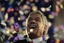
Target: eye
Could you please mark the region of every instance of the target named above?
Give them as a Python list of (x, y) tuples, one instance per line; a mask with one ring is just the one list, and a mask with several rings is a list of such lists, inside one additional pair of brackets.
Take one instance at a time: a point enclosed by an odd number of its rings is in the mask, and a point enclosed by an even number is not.
[(38, 17), (34, 19), (36, 20), (34, 21), (39, 21), (37, 22), (41, 21), (39, 17)]
[(32, 19), (31, 16), (28, 20), (29, 21), (33, 20)]

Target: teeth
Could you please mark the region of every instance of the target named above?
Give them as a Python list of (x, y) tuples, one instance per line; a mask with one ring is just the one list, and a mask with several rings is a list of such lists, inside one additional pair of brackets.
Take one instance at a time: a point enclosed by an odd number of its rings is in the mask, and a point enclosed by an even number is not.
[(30, 29), (30, 32), (33, 32), (33, 29)]
[(32, 26), (30, 27), (34, 27), (36, 26)]

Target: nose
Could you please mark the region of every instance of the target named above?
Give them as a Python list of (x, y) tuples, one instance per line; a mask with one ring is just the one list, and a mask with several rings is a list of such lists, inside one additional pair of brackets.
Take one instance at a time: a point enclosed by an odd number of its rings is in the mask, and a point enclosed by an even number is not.
[(31, 22), (30, 24), (35, 24), (35, 22)]
[(33, 18), (32, 22), (36, 22)]
[(33, 19), (28, 23), (33, 24), (35, 24), (37, 22)]

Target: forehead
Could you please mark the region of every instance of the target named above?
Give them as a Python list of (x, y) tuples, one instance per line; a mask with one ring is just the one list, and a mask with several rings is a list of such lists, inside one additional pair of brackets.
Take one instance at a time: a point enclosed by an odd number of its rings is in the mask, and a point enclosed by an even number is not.
[(37, 17), (41, 18), (43, 16), (40, 14), (32, 14), (29, 16), (33, 18)]

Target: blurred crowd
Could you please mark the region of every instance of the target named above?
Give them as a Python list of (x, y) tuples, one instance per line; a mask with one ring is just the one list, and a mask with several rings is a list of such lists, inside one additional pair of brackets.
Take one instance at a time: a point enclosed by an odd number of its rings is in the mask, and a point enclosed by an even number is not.
[[(10, 41), (10, 42), (13, 42), (15, 36), (17, 40), (19, 39), (16, 36), (18, 36), (17, 34), (23, 34), (24, 35), (27, 33), (25, 32), (26, 27), (25, 26), (26, 26), (26, 22), (25, 21), (28, 15), (31, 11), (36, 11), (39, 10), (42, 11), (45, 14), (45, 16), (47, 16), (48, 17), (48, 19), (50, 18), (50, 19), (54, 19), (54, 16), (51, 13), (54, 13), (52, 12), (52, 1), (51, 0), (1, 0), (0, 2), (2, 3), (0, 3), (0, 22), (1, 22), (1, 27), (0, 28), (1, 28), (1, 38), (0, 38), (2, 42), (6, 42), (6, 43)], [(48, 12), (46, 13), (46, 12)], [(20, 36), (20, 35), (19, 36)], [(22, 35), (21, 35), (22, 36)], [(11, 37), (12, 37), (12, 38)]]
[[(7, 43), (11, 42), (12, 43), (17, 40), (20, 39), (20, 40), (25, 39), (21, 37), (25, 37), (22, 35), (26, 35), (26, 30), (25, 32), (26, 28), (26, 19), (31, 11), (35, 11), (40, 10), (43, 14), (44, 12), (44, 14), (50, 22), (49, 23), (50, 27), (51, 26), (53, 25), (54, 19), (55, 15), (56, 16), (54, 11), (53, 10), (53, 1), (51, 0), (0, 0), (0, 42), (3, 43)], [(53, 43), (51, 42), (55, 43), (52, 41), (55, 39), (51, 38), (53, 39), (49, 42)], [(56, 11), (59, 12), (58, 8)], [(52, 31), (51, 29), (50, 31)], [(58, 1), (58, 3), (59, 3), (59, 2)], [(61, 8), (62, 8), (62, 7), (61, 6)], [(52, 28), (53, 28), (54, 27), (52, 27)]]
[[(49, 15), (49, 18), (53, 19), (53, 17), (51, 17), (52, 15), (50, 14), (50, 11), (52, 11), (52, 1), (50, 0), (49, 1), (46, 1), (46, 0), (2, 0), (0, 1), (0, 41), (5, 43), (9, 43), (10, 41), (11, 43), (14, 42), (14, 40), (18, 40), (18, 39), (21, 39), (22, 40), (23, 38), (22, 37), (25, 37), (23, 35), (26, 35), (26, 31), (25, 30), (26, 30), (26, 22), (25, 21), (26, 21), (26, 19), (29, 14), (31, 11), (36, 11), (39, 10), (42, 11), (47, 16)], [(47, 12), (47, 13), (46, 13)], [(50, 14), (50, 15), (49, 14)]]

